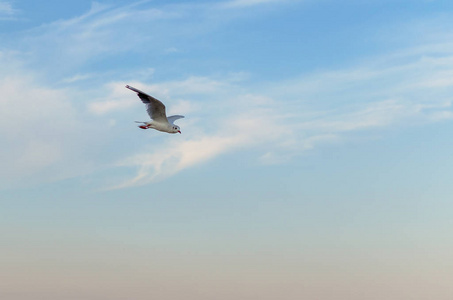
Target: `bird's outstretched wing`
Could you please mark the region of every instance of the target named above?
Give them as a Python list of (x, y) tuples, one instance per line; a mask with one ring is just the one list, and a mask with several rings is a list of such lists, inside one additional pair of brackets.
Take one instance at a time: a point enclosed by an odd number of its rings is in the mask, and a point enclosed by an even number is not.
[(135, 88), (128, 85), (125, 87), (137, 93), (138, 96), (141, 100), (147, 107), (147, 111), (151, 119), (158, 122), (168, 122), (166, 115), (165, 105), (162, 102), (155, 98)]
[(172, 124), (174, 124), (174, 120), (175, 121), (178, 119), (184, 118), (184, 116), (180, 115), (175, 115), (167, 117), (168, 121)]

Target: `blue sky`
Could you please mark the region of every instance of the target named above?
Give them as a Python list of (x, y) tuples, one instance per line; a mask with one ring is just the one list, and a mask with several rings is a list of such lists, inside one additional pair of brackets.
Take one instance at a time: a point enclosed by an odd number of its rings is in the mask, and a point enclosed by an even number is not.
[[(452, 299), (451, 227), (453, 162), (451, 158), (453, 123), (452, 96), (453, 88), (453, 2), (420, 0), (407, 1), (251, 0), (193, 1), (0, 1), (0, 134), (1, 138), (0, 201), (0, 298), (9, 300), (136, 299), (305, 299), (312, 300)], [(136, 95), (123, 87), (128, 83), (163, 100), (169, 113), (187, 116), (177, 122), (183, 134), (173, 135), (138, 129), (133, 121), (148, 119), (145, 109)]]

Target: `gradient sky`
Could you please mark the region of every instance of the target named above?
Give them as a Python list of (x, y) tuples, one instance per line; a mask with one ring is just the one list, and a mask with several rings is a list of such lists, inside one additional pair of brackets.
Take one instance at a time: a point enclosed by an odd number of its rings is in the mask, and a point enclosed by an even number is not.
[[(450, 300), (453, 296), (452, 228), (453, 224), (453, 2), (429, 0), (334, 1), (330, 0), (114, 1), (0, 0), (0, 298), (7, 300), (123, 300), (127, 299), (192, 300)], [(183, 134), (173, 135), (137, 128), (134, 120), (148, 120), (145, 108), (136, 95), (123, 87), (128, 83), (164, 101), (168, 113), (187, 116), (177, 122)]]

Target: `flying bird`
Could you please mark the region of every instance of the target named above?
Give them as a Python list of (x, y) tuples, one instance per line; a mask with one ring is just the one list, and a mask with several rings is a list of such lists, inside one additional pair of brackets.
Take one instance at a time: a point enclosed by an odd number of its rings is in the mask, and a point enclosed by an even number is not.
[(152, 121), (144, 122), (135, 121), (138, 123), (144, 124), (137, 127), (144, 129), (152, 128), (160, 131), (170, 133), (181, 133), (180, 127), (174, 124), (174, 121), (181, 118), (185, 117), (181, 115), (166, 116), (165, 106), (162, 102), (155, 98), (133, 87), (126, 85), (126, 89), (127, 88), (137, 93), (138, 96), (141, 100), (147, 107), (147, 111)]

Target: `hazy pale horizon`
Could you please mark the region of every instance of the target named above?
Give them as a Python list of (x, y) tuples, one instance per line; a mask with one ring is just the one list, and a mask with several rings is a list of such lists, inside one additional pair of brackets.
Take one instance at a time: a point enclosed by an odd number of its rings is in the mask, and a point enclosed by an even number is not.
[[(0, 206), (0, 300), (122, 300), (126, 299), (191, 300), (451, 300), (453, 295), (452, 229), (453, 127), (453, 2), (420, 0), (368, 1), (295, 0), (145, 1), (60, 1), (0, 0)], [(186, 115), (176, 122), (183, 134), (171, 134), (139, 129), (134, 121), (147, 121), (149, 117), (137, 95), (124, 87), (129, 84), (165, 102), (168, 114)]]

